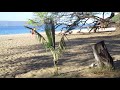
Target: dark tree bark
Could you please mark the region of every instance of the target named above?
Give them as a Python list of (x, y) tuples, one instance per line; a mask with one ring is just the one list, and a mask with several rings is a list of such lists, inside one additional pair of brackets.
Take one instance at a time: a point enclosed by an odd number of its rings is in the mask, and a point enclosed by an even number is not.
[(104, 20), (104, 16), (105, 12), (103, 12), (103, 18)]
[(95, 33), (97, 29), (102, 28), (107, 28), (111, 22), (110, 21), (112, 17), (115, 17), (113, 16), (115, 15), (113, 11), (110, 16), (108, 18), (104, 19), (104, 16), (105, 12), (103, 12), (103, 18), (100, 18), (94, 25), (89, 32), (89, 33), (93, 30), (94, 30), (94, 34)]
[[(111, 12), (111, 15), (105, 19), (104, 18), (100, 20), (100, 24), (101, 28), (107, 28), (111, 22), (110, 23), (111, 18), (113, 18), (115, 14), (114, 12)], [(104, 13), (103, 11), (103, 15), (104, 17)]]
[(51, 28), (52, 36), (53, 40), (52, 38), (53, 42), (53, 46), (55, 50), (55, 28), (54, 21), (52, 19), (50, 23), (51, 24)]
[(93, 29), (95, 34), (97, 32), (97, 28), (98, 30), (100, 26), (100, 22), (98, 20), (92, 27), (90, 31), (89, 30), (89, 34)]
[(106, 68), (114, 69), (114, 66), (113, 59), (110, 55), (104, 42), (105, 41), (102, 41), (92, 46), (94, 56), (97, 62), (97, 66), (101, 68), (108, 67)]

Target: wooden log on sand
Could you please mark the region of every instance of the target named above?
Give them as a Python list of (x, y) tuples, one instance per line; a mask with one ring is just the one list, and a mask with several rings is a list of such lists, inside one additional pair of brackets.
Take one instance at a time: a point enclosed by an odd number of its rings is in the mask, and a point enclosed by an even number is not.
[(114, 66), (113, 59), (110, 55), (104, 42), (105, 41), (101, 41), (97, 43), (92, 46), (94, 56), (96, 60), (97, 64), (98, 67), (102, 68), (106, 67), (110, 69), (114, 69)]

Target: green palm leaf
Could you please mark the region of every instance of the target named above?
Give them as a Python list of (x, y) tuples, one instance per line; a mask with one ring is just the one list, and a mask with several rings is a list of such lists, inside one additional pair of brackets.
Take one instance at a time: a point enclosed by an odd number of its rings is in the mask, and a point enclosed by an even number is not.
[(65, 49), (66, 44), (65, 43), (64, 37), (63, 35), (59, 43), (57, 51), (57, 52), (60, 57)]
[(39, 42), (43, 44), (43, 45), (47, 50), (47, 42), (43, 36), (35, 30), (34, 29), (27, 26), (24, 26), (27, 28), (33, 31), (37, 37)]
[(47, 42), (43, 36), (35, 30), (34, 31), (36, 35), (37, 35), (38, 39), (40, 42), (41, 43), (45, 45), (46, 47), (47, 43)]
[(54, 65), (57, 71), (57, 63), (59, 58), (62, 54), (65, 49), (66, 43), (65, 45), (65, 40), (64, 39), (65, 35), (62, 36), (59, 43), (58, 48), (55, 48), (55, 32), (54, 23), (52, 19), (51, 18), (47, 18), (48, 21), (45, 20), (45, 31), (47, 38), (47, 40), (39, 33), (34, 29), (31, 28), (26, 26), (25, 27), (32, 30), (37, 37), (41, 44), (42, 42), (43, 46), (47, 49), (45, 50), (49, 49), (52, 54), (53, 58)]

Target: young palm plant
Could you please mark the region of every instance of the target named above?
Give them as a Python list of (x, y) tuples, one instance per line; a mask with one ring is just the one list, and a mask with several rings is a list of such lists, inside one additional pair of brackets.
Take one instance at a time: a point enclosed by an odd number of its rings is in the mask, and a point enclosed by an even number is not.
[(55, 70), (54, 74), (57, 75), (58, 73), (58, 67), (57, 66), (58, 60), (62, 53), (65, 49), (66, 44), (65, 43), (64, 36), (66, 35), (62, 35), (62, 36), (59, 43), (58, 47), (56, 47), (55, 42), (55, 29), (54, 22), (52, 18), (46, 18), (44, 21), (45, 27), (45, 31), (47, 38), (46, 40), (45, 37), (44, 37), (39, 33), (36, 31), (36, 29), (31, 28), (27, 26), (24, 27), (28, 28), (32, 30), (32, 34), (34, 34), (38, 37), (38, 41), (39, 40), (42, 45), (43, 43), (43, 47), (44, 45), (46, 49), (50, 51), (53, 57), (53, 61)]

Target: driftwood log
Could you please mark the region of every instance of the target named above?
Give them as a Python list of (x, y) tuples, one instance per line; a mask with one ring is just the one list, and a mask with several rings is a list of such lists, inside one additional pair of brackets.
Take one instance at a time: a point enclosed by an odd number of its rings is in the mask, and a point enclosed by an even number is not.
[(113, 59), (109, 53), (105, 44), (104, 41), (101, 41), (97, 43), (92, 46), (93, 52), (95, 58), (97, 63), (97, 67), (102, 68), (103, 68), (106, 67), (104, 68), (114, 69), (114, 64)]

